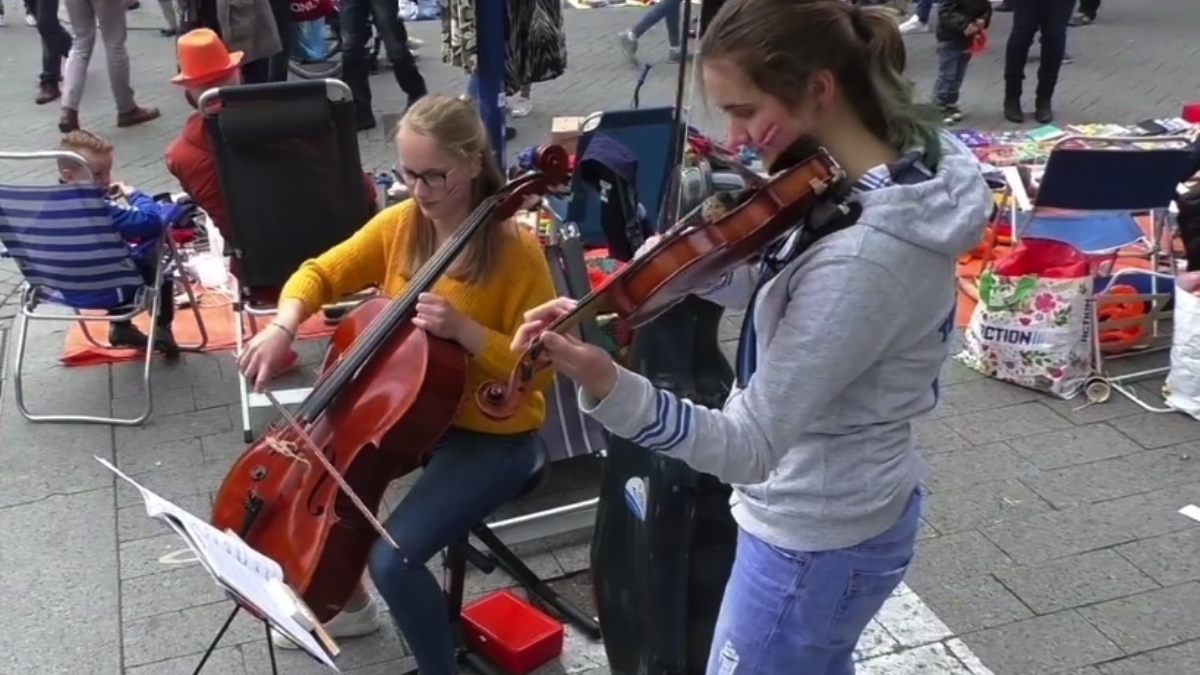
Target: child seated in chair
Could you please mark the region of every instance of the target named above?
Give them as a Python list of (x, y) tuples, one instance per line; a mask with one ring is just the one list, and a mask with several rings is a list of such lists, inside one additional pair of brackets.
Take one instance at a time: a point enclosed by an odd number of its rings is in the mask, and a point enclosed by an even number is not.
[[(154, 283), (158, 267), (163, 262), (158, 259), (160, 240), (171, 219), (154, 200), (144, 193), (119, 183), (113, 184), (111, 177), (114, 155), (112, 143), (88, 131), (76, 130), (65, 135), (60, 142), (60, 150), (76, 153), (86, 161), (90, 174), (75, 162), (59, 160), (60, 179), (65, 183), (94, 183), (106, 191), (105, 205), (116, 230), (130, 246), (132, 257), (147, 285)], [(171, 326), (174, 316), (174, 288), (172, 279), (165, 276), (159, 289), (159, 311), (154, 329), (154, 348), (172, 360), (179, 358), (180, 351), (173, 335)], [(103, 297), (96, 297), (96, 292), (78, 291), (64, 292), (65, 299), (72, 304), (81, 306), (110, 307), (109, 315), (117, 315), (128, 312), (119, 308), (131, 299), (118, 292), (102, 291)], [(149, 338), (129, 320), (111, 322), (109, 330), (109, 344), (115, 348), (147, 349)]]

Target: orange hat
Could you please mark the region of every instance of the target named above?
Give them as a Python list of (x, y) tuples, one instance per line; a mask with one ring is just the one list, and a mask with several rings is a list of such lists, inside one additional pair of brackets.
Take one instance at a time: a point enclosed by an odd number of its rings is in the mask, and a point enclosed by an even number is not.
[(215, 32), (207, 28), (199, 28), (191, 31), (180, 37), (177, 43), (177, 51), (180, 73), (172, 78), (172, 82), (186, 86), (218, 80), (237, 68), (243, 59), (244, 53), (240, 51), (230, 52)]

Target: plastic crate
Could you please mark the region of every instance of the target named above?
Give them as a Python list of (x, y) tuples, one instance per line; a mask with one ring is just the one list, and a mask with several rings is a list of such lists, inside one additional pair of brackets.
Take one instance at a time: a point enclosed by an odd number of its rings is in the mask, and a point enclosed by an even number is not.
[(508, 590), (502, 590), (491, 594), (465, 607), (462, 612), (464, 636), (469, 647), (512, 675), (524, 675), (561, 656), (563, 650), (564, 626)]

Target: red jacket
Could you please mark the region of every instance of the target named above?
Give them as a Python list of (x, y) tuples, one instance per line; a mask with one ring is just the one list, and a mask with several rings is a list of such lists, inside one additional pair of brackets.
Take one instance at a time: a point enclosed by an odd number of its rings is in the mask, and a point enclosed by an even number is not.
[[(217, 175), (216, 160), (211, 147), (209, 138), (204, 128), (203, 116), (197, 112), (187, 119), (180, 135), (170, 143), (166, 151), (165, 158), (168, 170), (177, 180), (183, 189), (208, 216), (226, 241), (233, 241), (232, 231)], [(376, 190), (373, 180), (365, 173), (363, 177), (365, 195), (370, 213), (376, 213)], [(233, 259), (230, 270), (237, 275), (237, 260)]]

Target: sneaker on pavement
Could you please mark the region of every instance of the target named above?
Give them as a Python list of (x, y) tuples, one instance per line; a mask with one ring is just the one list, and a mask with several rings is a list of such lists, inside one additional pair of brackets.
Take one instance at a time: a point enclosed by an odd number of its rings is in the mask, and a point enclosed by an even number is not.
[(27, 26), (31, 27), (35, 27), (37, 24), (36, 16), (32, 14), (25, 14), (24, 19)]
[(516, 96), (512, 103), (510, 111), (513, 118), (523, 118), (529, 116), (532, 112), (533, 105), (530, 98), (522, 96)]
[[(381, 627), (381, 619), (376, 602), (373, 598), (362, 608), (353, 612), (341, 612), (324, 625), (325, 630), (333, 639), (359, 637), (369, 635), (379, 631)], [(271, 641), (276, 648), (289, 649), (297, 649), (296, 645), (284, 635), (272, 630), (271, 635)]]
[(903, 34), (922, 33), (926, 33), (930, 31), (930, 27), (927, 22), (923, 22), (915, 15), (913, 15), (899, 25), (899, 31)]
[(637, 55), (638, 47), (638, 40), (631, 31), (625, 31), (617, 35), (618, 43), (628, 59), (635, 65), (638, 63)]

